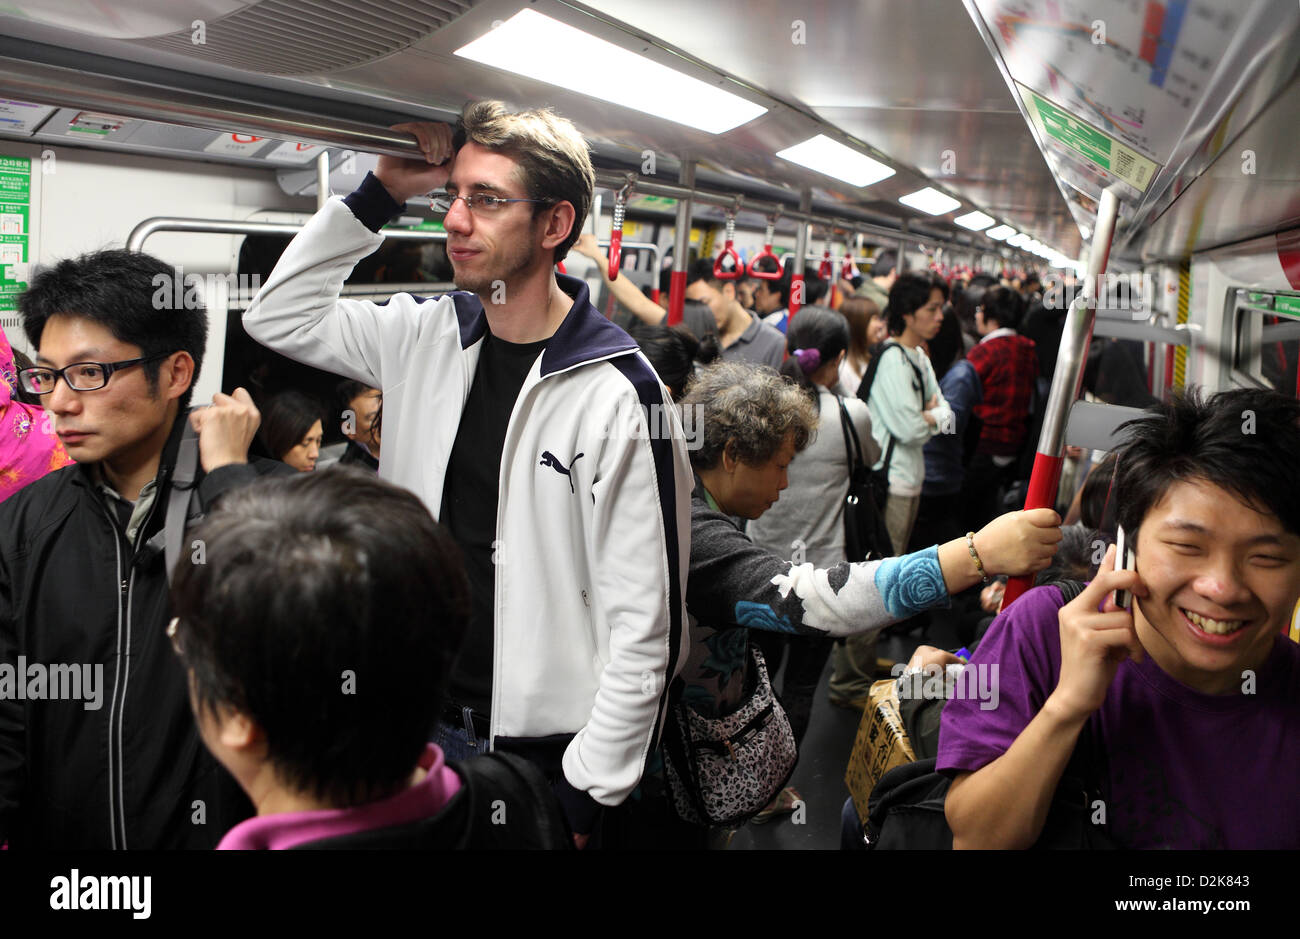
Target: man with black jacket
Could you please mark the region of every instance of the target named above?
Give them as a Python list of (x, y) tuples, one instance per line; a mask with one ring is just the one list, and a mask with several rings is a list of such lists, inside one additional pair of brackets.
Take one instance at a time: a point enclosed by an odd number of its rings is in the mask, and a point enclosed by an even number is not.
[(53, 429), (77, 463), (47, 475), (0, 504), (0, 841), (15, 849), (208, 848), (252, 810), (241, 792), (203, 748), (190, 713), (186, 680), (164, 633), (170, 614), (168, 575), (177, 563), (204, 563), (204, 545), (185, 537), (188, 526), (202, 516), (222, 493), (285, 467), (269, 460), (249, 465), (246, 451), (261, 418), (246, 391), (215, 395), (212, 407), (188, 412), (191, 389), (202, 361), (207, 329), (206, 313), (175, 282), (178, 272), (149, 256), (115, 249), (63, 261), (37, 275), (19, 303), (25, 332), (37, 351), (36, 366), (19, 374), (21, 385), (40, 396)]

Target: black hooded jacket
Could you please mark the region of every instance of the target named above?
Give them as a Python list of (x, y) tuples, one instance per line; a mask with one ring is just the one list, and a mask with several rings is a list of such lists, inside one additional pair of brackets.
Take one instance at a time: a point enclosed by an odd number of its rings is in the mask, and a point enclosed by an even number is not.
[(171, 617), (166, 547), (185, 564), (197, 557), (184, 534), (224, 493), (267, 475), (294, 472), (279, 462), (263, 461), (223, 466), (206, 475), (197, 464), (197, 436), (183, 414), (174, 426), (159, 463), (157, 495), (133, 547), (99, 491), (87, 465), (74, 464), (45, 476), (0, 503), (0, 841), (13, 849), (161, 849), (214, 847), (228, 828), (253, 812), (242, 792), (201, 743), (189, 705), (186, 675), (164, 632)]

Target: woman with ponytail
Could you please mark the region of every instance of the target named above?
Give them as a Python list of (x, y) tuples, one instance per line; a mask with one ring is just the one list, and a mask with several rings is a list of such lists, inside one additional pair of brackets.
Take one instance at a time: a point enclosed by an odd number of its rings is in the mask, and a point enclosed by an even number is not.
[[(822, 569), (846, 561), (843, 515), (851, 471), (835, 388), (850, 345), (849, 324), (843, 315), (821, 307), (806, 307), (790, 321), (787, 337), (788, 354), (780, 373), (798, 384), (819, 409), (819, 427), (813, 440), (794, 459), (788, 470), (789, 486), (771, 508), (748, 525), (747, 532), (754, 543), (797, 564), (809, 562)], [(834, 641), (820, 636), (786, 636), (756, 631), (752, 634), (763, 652), (771, 675), (776, 676), (783, 656), (789, 654), (780, 694), (797, 742), (801, 742), (808, 725), (816, 689)], [(879, 448), (873, 437), (870, 413), (866, 403), (852, 396), (843, 401), (861, 446), (863, 461), (869, 466), (879, 458)], [(792, 811), (799, 794), (787, 787), (754, 821), (766, 821), (778, 813)]]

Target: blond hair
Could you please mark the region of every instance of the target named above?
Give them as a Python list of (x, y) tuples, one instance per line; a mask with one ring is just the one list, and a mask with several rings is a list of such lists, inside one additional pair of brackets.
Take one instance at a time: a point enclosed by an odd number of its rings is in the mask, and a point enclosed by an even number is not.
[[(555, 259), (563, 259), (578, 238), (592, 203), (595, 178), (587, 143), (570, 120), (557, 116), (549, 107), (510, 113), (501, 101), (477, 101), (465, 106), (454, 137), (454, 146), (458, 150), (469, 141), (509, 157), (519, 164), (521, 182), (529, 198), (543, 200), (549, 204), (567, 201), (575, 208), (575, 218), (568, 237), (555, 248)], [(545, 206), (534, 206), (534, 217)]]

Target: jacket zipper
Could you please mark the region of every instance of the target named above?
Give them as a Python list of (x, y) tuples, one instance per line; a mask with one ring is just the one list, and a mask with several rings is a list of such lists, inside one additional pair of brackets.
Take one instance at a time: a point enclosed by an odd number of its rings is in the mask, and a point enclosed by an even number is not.
[[(110, 709), (109, 752), (111, 846), (118, 849), (118, 830), (121, 835), (120, 849), (127, 850), (125, 819), (124, 747), (122, 743), (126, 692), (130, 672), (131, 608), (135, 575), (134, 559), (137, 553), (136, 549), (128, 544), (131, 553), (129, 571), (123, 572), (121, 545), (126, 538), (101, 498), (100, 502), (115, 534), (119, 584), (119, 617), (117, 643), (118, 660)], [(164, 494), (169, 488), (170, 474), (160, 469), (153, 503), (137, 531), (137, 546), (141, 534), (147, 531), (160, 503), (165, 501)], [(118, 676), (122, 678), (120, 696), (118, 690)], [(123, 645), (123, 624), (125, 624), (125, 649)], [(113, 799), (116, 780), (116, 800)]]
[[(122, 559), (122, 536), (109, 508), (105, 505), (99, 493), (92, 493), (92, 497), (99, 501), (113, 533), (115, 546), (116, 570), (119, 594), (118, 601), (118, 622), (115, 648), (117, 652), (114, 675), (114, 684), (110, 701), (108, 752), (109, 797), (111, 848), (115, 850), (119, 848), (118, 840), (117, 787), (117, 754), (114, 747), (114, 729), (119, 700), (119, 684), (122, 674), (125, 657), (122, 647), (123, 623), (128, 610), (130, 586), (128, 577), (123, 576)], [(125, 847), (124, 832), (121, 847)]]

